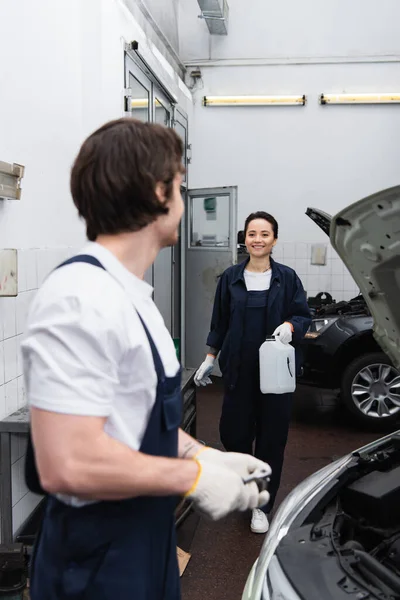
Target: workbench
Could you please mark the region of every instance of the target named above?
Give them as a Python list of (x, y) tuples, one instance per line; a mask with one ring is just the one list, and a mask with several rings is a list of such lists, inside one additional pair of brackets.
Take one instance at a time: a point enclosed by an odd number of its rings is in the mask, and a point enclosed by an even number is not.
[[(1, 541), (3, 544), (13, 542), (12, 492), (11, 437), (12, 434), (28, 434), (29, 430), (29, 410), (26, 405), (22, 408), (0, 421), (0, 507)], [(195, 369), (183, 369), (182, 376), (182, 388), (183, 411), (182, 428), (192, 436), (196, 438), (196, 416), (197, 412), (196, 401), (196, 387), (194, 383)]]

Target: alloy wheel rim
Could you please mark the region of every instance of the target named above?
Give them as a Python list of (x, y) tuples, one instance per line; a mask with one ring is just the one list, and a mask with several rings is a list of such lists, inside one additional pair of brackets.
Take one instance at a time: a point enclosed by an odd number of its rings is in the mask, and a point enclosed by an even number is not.
[(387, 364), (377, 363), (366, 366), (357, 373), (352, 382), (351, 390), (352, 400), (359, 411), (366, 416), (370, 418), (381, 419), (393, 416), (400, 412), (400, 373), (392, 366)]

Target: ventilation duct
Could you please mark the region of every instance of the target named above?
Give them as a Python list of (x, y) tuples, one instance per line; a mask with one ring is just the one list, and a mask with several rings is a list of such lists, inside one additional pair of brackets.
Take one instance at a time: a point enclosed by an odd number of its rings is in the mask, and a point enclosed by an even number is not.
[(198, 18), (204, 19), (211, 35), (228, 35), (228, 25), (229, 9), (227, 0), (198, 0), (198, 3), (201, 10), (201, 14)]

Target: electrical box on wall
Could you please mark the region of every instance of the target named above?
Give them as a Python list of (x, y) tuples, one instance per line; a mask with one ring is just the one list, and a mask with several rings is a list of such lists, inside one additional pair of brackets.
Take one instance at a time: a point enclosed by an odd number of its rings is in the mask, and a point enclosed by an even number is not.
[(0, 161), (0, 200), (11, 199), (19, 200), (21, 197), (21, 180), (24, 175), (24, 171), (25, 167), (22, 165)]
[(18, 280), (17, 253), (17, 249), (4, 249), (0, 251), (0, 296), (18, 296)]

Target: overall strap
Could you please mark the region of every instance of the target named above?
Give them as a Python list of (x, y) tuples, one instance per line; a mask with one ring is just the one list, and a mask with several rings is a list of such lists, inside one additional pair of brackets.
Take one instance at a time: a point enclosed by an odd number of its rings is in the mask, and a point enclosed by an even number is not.
[[(164, 381), (165, 375), (164, 367), (159, 354), (152, 337), (145, 323), (140, 314), (136, 311), (138, 315), (147, 337), (151, 350), (154, 364), (158, 380), (160, 382)], [(77, 255), (67, 260), (58, 266), (57, 269), (72, 263), (85, 263), (90, 264), (99, 268), (106, 270), (100, 261), (96, 258), (90, 255), (84, 254), (80, 254), (82, 255)]]
[(69, 264), (78, 263), (86, 263), (100, 268), (104, 270), (106, 270), (104, 266), (102, 265), (100, 261), (93, 256), (84, 254), (80, 255), (77, 255), (65, 261), (57, 267), (55, 268), (58, 269)]

